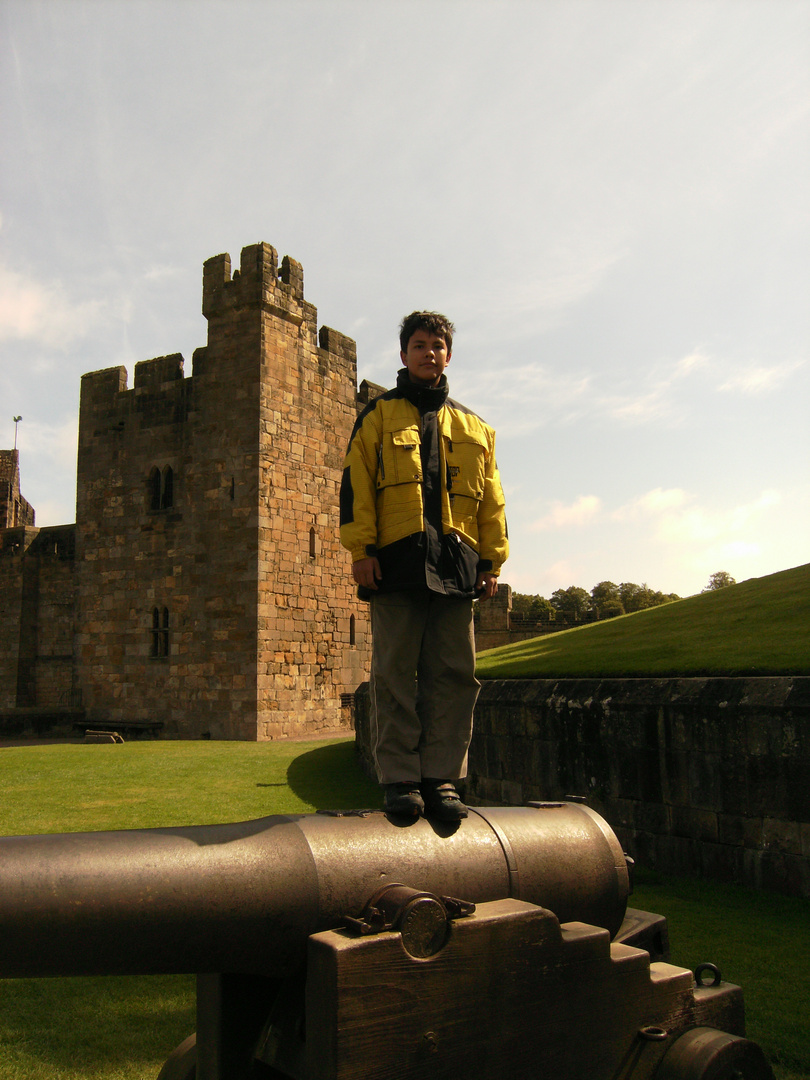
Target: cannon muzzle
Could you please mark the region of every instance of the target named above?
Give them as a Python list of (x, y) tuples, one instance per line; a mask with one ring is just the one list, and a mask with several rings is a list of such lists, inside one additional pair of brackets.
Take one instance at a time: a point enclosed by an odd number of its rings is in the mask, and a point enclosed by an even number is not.
[(600, 816), (582, 804), (567, 802), (503, 808), (478, 808), (458, 827), (421, 819), (405, 823), (376, 811), (268, 817), (239, 824), (0, 838), (0, 974), (1, 978), (101, 974), (237, 972), (283, 977), (304, 962), (309, 934), (336, 928), (361, 914), (369, 898), (385, 885), (400, 881), (412, 888), (476, 903), (512, 898), (549, 908), (561, 922), (582, 921), (617, 932), (622, 923), (630, 890), (627, 863), (615, 835)]

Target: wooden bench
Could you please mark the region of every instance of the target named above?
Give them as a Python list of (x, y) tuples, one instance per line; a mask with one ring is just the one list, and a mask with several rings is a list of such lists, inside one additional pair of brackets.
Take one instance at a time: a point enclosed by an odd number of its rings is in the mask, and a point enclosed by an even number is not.
[(132, 737), (143, 735), (157, 738), (164, 725), (163, 721), (123, 721), (112, 723), (100, 721), (96, 722), (80, 721), (73, 724), (73, 730), (84, 733), (86, 737), (93, 734), (110, 735), (124, 735)]

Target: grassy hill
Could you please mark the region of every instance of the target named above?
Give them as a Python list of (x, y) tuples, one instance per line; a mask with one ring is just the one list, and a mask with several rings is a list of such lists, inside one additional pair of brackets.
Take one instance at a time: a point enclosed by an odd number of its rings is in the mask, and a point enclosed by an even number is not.
[(810, 563), (762, 578), (752, 579), (720, 590), (691, 597), (664, 606), (482, 652), (478, 655), (477, 672), (481, 678), (528, 678), (681, 676), (810, 675)]

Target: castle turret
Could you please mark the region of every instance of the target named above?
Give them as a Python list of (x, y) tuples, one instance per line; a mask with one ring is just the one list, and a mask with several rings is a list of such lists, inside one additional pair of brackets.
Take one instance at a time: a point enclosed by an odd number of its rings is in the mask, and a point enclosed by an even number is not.
[(0, 450), (0, 528), (11, 528), (35, 525), (35, 509), (22, 497), (20, 490), (19, 450), (12, 450)]
[(337, 537), (338, 492), (343, 455), (356, 413), (356, 354), (353, 340), (326, 327), (317, 332), (317, 310), (304, 299), (302, 266), (264, 244), (243, 248), (238, 272), (226, 253), (205, 261), (202, 310), (208, 321), (208, 344), (195, 351), (190, 378), (178, 353), (137, 364), (131, 390), (123, 367), (92, 373), (82, 379), (77, 500), (80, 665), (89, 718), (163, 723), (165, 733), (259, 739), (337, 728), (347, 717), (347, 701), (365, 674), (368, 657), (367, 614), (355, 599), (349, 569)]

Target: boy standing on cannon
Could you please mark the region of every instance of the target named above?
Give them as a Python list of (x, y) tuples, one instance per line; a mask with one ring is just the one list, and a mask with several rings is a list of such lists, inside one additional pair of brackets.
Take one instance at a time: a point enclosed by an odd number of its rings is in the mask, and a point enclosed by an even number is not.
[(466, 775), (473, 711), (480, 685), (476, 679), (472, 600), (495, 596), (500, 569), (508, 554), (504, 498), (495, 458), (495, 432), (476, 415), (449, 397), (445, 369), (451, 360), (454, 325), (436, 312), (414, 312), (403, 320), (400, 330), (401, 361), (396, 387), (369, 403), (357, 419), (346, 454), (341, 490), (341, 543), (352, 553), (352, 572), (361, 598), (370, 600), (372, 631), (371, 698), (372, 741), (378, 777), (385, 790), (385, 811), (416, 816), (423, 812), (449, 822), (468, 816), (454, 783)]

